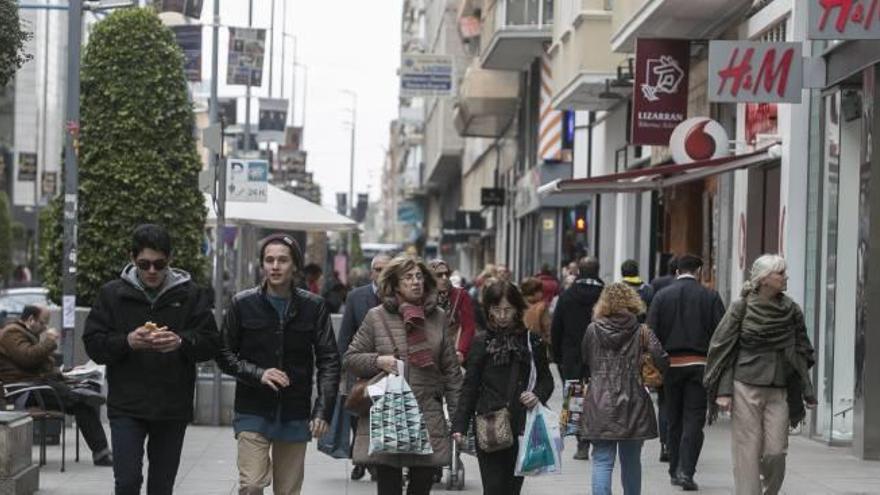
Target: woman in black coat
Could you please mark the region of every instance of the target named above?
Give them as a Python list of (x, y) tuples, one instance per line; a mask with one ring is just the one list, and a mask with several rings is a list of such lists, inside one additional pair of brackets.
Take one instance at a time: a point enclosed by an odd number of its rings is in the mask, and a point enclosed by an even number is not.
[[(487, 332), (476, 337), (468, 357), (465, 381), (459, 399), (459, 407), (453, 423), (453, 437), (460, 442), (473, 422), (475, 414), (480, 415), (506, 407), (510, 413), (510, 424), (514, 439), (513, 446), (492, 452), (485, 452), (477, 441), (477, 452), (484, 494), (491, 495), (520, 494), (524, 477), (514, 475), (518, 445), (517, 438), (524, 430), (527, 410), (547, 401), (553, 392), (553, 383), (544, 346), (539, 338), (530, 334), (523, 324), (523, 315), (527, 306), (517, 286), (505, 281), (496, 281), (485, 287), (482, 297), (488, 326)], [(534, 385), (529, 388), (532, 363), (535, 367)]]

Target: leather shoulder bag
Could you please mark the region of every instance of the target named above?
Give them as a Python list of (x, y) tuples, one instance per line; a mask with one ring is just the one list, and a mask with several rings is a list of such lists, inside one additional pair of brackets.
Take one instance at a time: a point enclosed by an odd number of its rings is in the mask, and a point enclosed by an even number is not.
[(650, 329), (646, 326), (642, 325), (639, 330), (640, 350), (640, 374), (644, 385), (648, 387), (655, 388), (661, 387), (663, 383), (663, 375), (656, 366), (654, 362), (653, 357), (648, 350)]
[[(514, 433), (511, 426), (510, 399), (513, 394), (519, 372), (519, 362), (516, 367), (511, 370), (507, 391), (506, 401), (508, 405), (499, 409), (476, 415), (475, 420), (476, 440), (480, 450), (489, 453), (509, 448), (514, 444)], [(528, 340), (528, 331), (525, 336)]]

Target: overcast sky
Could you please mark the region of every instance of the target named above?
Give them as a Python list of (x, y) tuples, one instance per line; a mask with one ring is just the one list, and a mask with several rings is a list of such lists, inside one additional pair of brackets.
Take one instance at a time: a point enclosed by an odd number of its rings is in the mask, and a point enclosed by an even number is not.
[[(400, 58), (400, 24), (402, 0), (275, 0), (276, 35), (274, 75), (274, 94), (280, 96), (281, 33), (283, 3), (287, 1), (287, 32), (297, 37), (297, 61), (308, 67), (308, 84), (305, 120), (305, 148), (309, 154), (307, 167), (322, 187), (323, 204), (335, 208), (335, 193), (349, 191), (349, 130), (344, 123), (350, 120), (351, 97), (340, 91), (347, 88), (358, 94), (355, 174), (355, 194), (369, 190), (372, 201), (378, 197), (381, 169), (388, 142), (388, 127), (397, 114), (398, 79), (396, 74)], [(248, 0), (221, 0), (221, 24), (233, 27), (246, 27), (248, 20)], [(221, 28), (220, 45), (220, 96), (245, 96), (244, 86), (225, 86), (227, 31)], [(271, 0), (254, 0), (253, 27), (270, 28)], [(293, 40), (287, 38), (284, 98), (290, 96)], [(203, 71), (205, 80), (210, 78), (210, 30), (205, 28)], [(296, 123), (302, 123), (303, 70), (298, 69)], [(263, 87), (253, 91), (254, 96), (268, 96), (268, 60), (264, 68)], [(210, 24), (213, 2), (205, 0), (202, 23)], [(252, 114), (255, 122), (258, 102), (255, 97), (252, 101)], [(244, 114), (242, 98), (239, 115)]]

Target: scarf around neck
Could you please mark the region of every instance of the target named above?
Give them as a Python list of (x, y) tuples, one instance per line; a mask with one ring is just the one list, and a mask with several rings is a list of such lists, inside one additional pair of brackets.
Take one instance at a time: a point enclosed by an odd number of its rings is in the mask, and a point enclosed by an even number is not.
[(425, 309), (423, 304), (413, 304), (401, 301), (398, 305), (398, 310), (403, 320), (406, 333), (408, 354), (407, 359), (409, 364), (418, 368), (423, 368), (431, 366), (435, 364), (432, 356), (432, 349), (427, 337), (425, 322)]
[(527, 335), (527, 329), (520, 323), (508, 328), (500, 328), (490, 324), (487, 337), (487, 353), (495, 365), (507, 365), (513, 360), (524, 360), (528, 356), (529, 352), (524, 335)]

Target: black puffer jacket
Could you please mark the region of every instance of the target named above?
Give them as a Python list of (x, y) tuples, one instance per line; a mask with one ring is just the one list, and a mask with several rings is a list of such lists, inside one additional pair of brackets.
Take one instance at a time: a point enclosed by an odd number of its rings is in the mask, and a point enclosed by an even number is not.
[[(480, 333), (476, 338), (469, 353), (464, 383), (459, 399), (459, 406), (453, 425), (453, 431), (463, 433), (467, 431), (475, 414), (482, 414), (505, 407), (511, 411), (511, 426), (514, 432), (521, 434), (525, 425), (526, 410), (518, 398), (526, 390), (531, 368), (528, 360), (513, 360), (505, 365), (496, 365), (487, 351), (487, 339), (492, 339), (492, 331)], [(536, 368), (536, 380), (533, 392), (542, 403), (546, 403), (552, 394), (554, 386), (552, 375), (549, 368), (545, 346), (538, 336), (525, 331), (521, 337), (531, 339), (533, 357)], [(511, 391), (511, 379), (513, 386)]]
[[(581, 433), (583, 438), (593, 440), (649, 439), (657, 437), (657, 425), (652, 401), (641, 380), (640, 367), (641, 344), (640, 339), (640, 324), (634, 314), (621, 314), (599, 319), (589, 325), (583, 340), (582, 351), (591, 375), (584, 402)], [(647, 331), (647, 351), (651, 354), (655, 364), (664, 373), (669, 361), (659, 341), (652, 332)]]
[[(108, 283), (101, 288), (86, 321), (83, 340), (87, 354), (97, 363), (107, 365), (108, 395), (108, 413), (109, 417), (126, 416), (150, 420), (167, 420), (192, 421), (196, 362), (211, 360), (219, 347), (219, 336), (212, 311), (212, 294), (198, 287), (184, 271), (173, 270), (167, 275), (166, 284), (152, 304), (136, 278), (134, 267), (130, 265), (123, 272), (121, 278)], [(127, 342), (128, 334), (149, 321), (167, 327), (181, 337), (182, 345), (178, 350), (167, 353), (131, 350)]]
[(553, 317), (551, 329), (551, 338), (554, 360), (558, 364), (563, 380), (579, 380), (585, 376), (584, 362), (581, 353), (581, 344), (586, 328), (592, 320), (593, 308), (598, 300), (604, 287), (604, 283), (597, 279), (583, 278), (578, 280), (560, 296)]
[[(235, 296), (225, 318), (222, 331), (223, 347), (215, 359), (224, 372), (237, 378), (235, 412), (258, 415), (273, 419), (279, 407), (283, 421), (319, 418), (331, 421), (340, 377), (340, 361), (336, 342), (328, 311), (322, 298), (300, 289), (294, 289), (285, 319), (279, 320), (277, 311), (267, 299), (264, 286), (243, 291)], [(276, 368), (287, 373), (291, 385), (277, 392), (260, 382), (262, 375), (268, 368)], [(312, 385), (316, 367), (318, 383), (316, 400), (313, 408), (311, 402)]]

